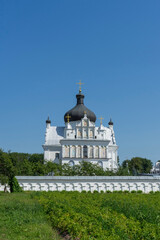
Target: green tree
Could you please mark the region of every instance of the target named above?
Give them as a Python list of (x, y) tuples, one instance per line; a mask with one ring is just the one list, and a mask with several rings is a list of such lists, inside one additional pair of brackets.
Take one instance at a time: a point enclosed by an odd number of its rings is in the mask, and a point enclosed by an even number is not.
[(153, 165), (151, 160), (144, 158), (139, 157), (135, 157), (130, 160), (126, 160), (122, 163), (122, 167), (124, 168), (128, 168), (130, 173), (134, 175), (136, 175), (142, 173), (150, 173), (150, 171), (152, 167), (152, 165)]
[(0, 174), (4, 175), (8, 177), (11, 177), (15, 175), (15, 169), (10, 158), (8, 154), (2, 151), (0, 151)]
[(7, 186), (9, 178), (6, 176), (2, 174), (0, 174), (0, 181), (1, 185), (4, 185), (4, 192), (7, 192)]
[(43, 164), (45, 175), (53, 175), (57, 176), (62, 174), (62, 166), (61, 164), (57, 164), (50, 161), (46, 161), (48, 162), (45, 162), (44, 166)]
[(30, 162), (35, 163), (39, 162), (43, 164), (44, 162), (44, 158), (43, 154), (32, 154), (31, 156), (30, 154), (29, 161)]
[(131, 174), (128, 168), (128, 167), (119, 166), (119, 168), (117, 172), (116, 171), (115, 175), (120, 176), (130, 176)]
[(13, 178), (15, 174), (15, 170), (11, 160), (8, 154), (4, 152), (1, 149), (0, 151), (0, 181), (3, 186), (4, 184), (4, 191), (6, 191), (7, 185), (8, 184), (9, 184), (10, 179), (12, 179)]
[(18, 180), (14, 177), (10, 177), (8, 182), (10, 187), (10, 191), (11, 193), (16, 192), (22, 192), (22, 189), (19, 185)]

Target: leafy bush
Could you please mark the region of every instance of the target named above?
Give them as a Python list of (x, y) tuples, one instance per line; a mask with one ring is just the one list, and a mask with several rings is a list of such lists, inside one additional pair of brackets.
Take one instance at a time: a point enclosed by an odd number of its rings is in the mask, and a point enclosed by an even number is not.
[(21, 187), (20, 187), (18, 182), (16, 178), (15, 177), (11, 177), (9, 180), (10, 191), (11, 193), (14, 192), (22, 192), (23, 191)]
[(137, 193), (142, 193), (142, 190), (138, 190)]
[(68, 233), (73, 239), (88, 239), (92, 240), (96, 239), (103, 240), (109, 239), (118, 240), (122, 239), (126, 240), (130, 239), (135, 240), (140, 239), (151, 240), (156, 240), (160, 239), (160, 227), (159, 229), (160, 221), (160, 193), (155, 195), (151, 194), (127, 194), (118, 192), (108, 194), (106, 193), (93, 193), (85, 192), (85, 194), (77, 192), (52, 192), (48, 193), (44, 192), (37, 196), (49, 218), (53, 227), (57, 228), (62, 232)]

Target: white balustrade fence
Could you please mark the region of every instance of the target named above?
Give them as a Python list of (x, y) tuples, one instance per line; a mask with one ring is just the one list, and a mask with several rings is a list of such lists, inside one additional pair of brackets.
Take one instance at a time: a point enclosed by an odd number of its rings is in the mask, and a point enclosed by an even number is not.
[[(99, 191), (125, 191), (125, 190), (130, 191), (134, 190), (136, 191), (140, 190), (145, 193), (149, 193), (151, 191), (160, 191), (160, 176), (113, 176), (73, 176), (69, 177), (65, 176), (16, 176), (17, 180), (24, 191), (63, 191), (61, 190), (70, 191), (78, 191), (80, 192), (84, 190), (93, 192), (94, 190)], [(0, 185), (0, 190), (3, 191), (4, 187)]]

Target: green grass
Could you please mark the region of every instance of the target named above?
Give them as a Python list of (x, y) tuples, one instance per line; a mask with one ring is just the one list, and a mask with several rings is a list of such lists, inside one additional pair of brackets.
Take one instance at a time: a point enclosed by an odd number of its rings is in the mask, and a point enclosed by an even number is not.
[(36, 199), (33, 199), (31, 193), (15, 193), (10, 194), (0, 193), (0, 240), (52, 240), (58, 240), (62, 239), (57, 233), (57, 232), (53, 230), (42, 208)]
[(122, 193), (118, 192), (112, 193), (68, 192), (63, 191), (61, 192), (34, 192), (12, 193), (0, 193), (0, 240), (58, 240), (62, 239), (55, 229), (57, 229), (69, 239), (70, 235), (72, 239), (87, 240), (160, 240), (160, 192), (151, 194), (131, 193)]

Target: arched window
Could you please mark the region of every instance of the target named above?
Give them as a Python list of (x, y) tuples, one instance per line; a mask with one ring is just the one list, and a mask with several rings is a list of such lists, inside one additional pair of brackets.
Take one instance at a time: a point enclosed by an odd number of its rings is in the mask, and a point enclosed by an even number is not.
[(87, 126), (88, 125), (87, 120), (84, 120), (83, 122), (83, 126)]
[(101, 158), (106, 158), (106, 148), (107, 147), (103, 146), (101, 148)]
[(87, 158), (87, 148), (86, 144), (83, 148), (83, 157), (86, 158)]
[(78, 146), (77, 149), (77, 157), (80, 158), (81, 156), (81, 146)]
[(84, 129), (83, 133), (83, 137), (85, 138), (89, 137), (87, 135), (87, 129)]
[(70, 167), (74, 167), (74, 161), (70, 160), (72, 161), (69, 161), (69, 165)]
[(59, 158), (59, 153), (56, 153), (55, 156), (58, 160)]
[(82, 136), (82, 134), (81, 129), (78, 129), (78, 138), (81, 138)]
[(98, 146), (95, 146), (95, 158), (98, 158), (99, 156), (98, 151), (99, 153), (99, 149)]
[(93, 138), (93, 130), (91, 129), (89, 133), (90, 134), (90, 138)]
[(102, 161), (98, 161), (98, 165), (103, 168), (103, 162)]
[(69, 157), (69, 146), (65, 146), (65, 157)]
[(92, 158), (93, 158), (93, 146), (90, 146), (89, 151), (89, 157)]
[(72, 158), (76, 157), (76, 150), (75, 146), (72, 146)]

